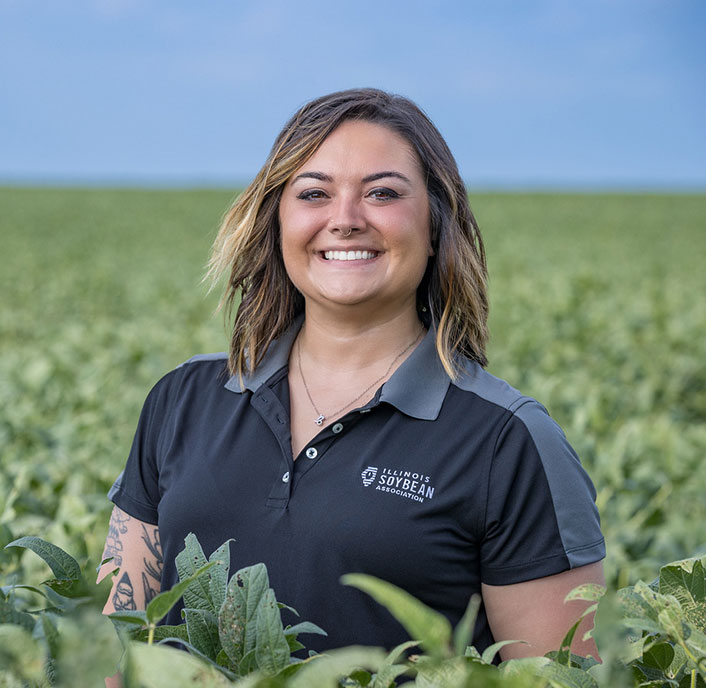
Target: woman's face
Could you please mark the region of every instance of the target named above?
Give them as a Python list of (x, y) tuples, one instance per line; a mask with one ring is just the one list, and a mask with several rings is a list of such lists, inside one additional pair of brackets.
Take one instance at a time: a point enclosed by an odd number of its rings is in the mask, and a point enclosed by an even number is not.
[(282, 253), (289, 277), (305, 298), (308, 307), (314, 305), (338, 308), (364, 305), (373, 312), (394, 312), (416, 308), (416, 290), (423, 277), (429, 257), (433, 254), (430, 238), (429, 206), (425, 182), (417, 155), (401, 136), (384, 126), (364, 121), (346, 121), (336, 128), (307, 162), (293, 174), (284, 187), (279, 208)]

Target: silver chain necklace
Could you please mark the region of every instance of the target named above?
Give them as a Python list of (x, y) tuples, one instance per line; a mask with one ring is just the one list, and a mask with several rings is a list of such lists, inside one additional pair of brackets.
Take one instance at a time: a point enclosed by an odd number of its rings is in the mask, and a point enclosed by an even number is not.
[[(388, 375), (396, 362), (414, 346), (419, 340), (424, 332), (423, 326), (421, 331), (407, 347), (395, 357), (383, 375), (376, 379), (357, 396), (328, 417), (336, 417), (342, 412), (364, 396), (368, 392)], [(313, 422), (318, 426), (321, 426), (327, 417), (318, 409), (312, 397), (305, 379), (301, 363), (301, 339), (297, 339), (297, 354), (299, 371), (306, 393), (311, 404), (317, 415)]]

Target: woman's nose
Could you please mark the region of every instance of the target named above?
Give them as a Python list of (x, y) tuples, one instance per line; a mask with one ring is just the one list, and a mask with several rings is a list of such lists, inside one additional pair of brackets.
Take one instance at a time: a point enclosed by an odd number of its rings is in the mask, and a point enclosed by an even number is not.
[(365, 223), (359, 199), (351, 197), (340, 196), (332, 205), (332, 214), (330, 220), (329, 232), (330, 231), (344, 237), (351, 236), (352, 233), (360, 231), (365, 227)]

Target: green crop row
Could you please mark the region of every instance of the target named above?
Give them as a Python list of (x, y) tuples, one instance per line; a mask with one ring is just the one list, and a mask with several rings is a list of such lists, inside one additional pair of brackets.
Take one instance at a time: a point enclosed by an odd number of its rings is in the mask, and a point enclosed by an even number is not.
[[(611, 590), (655, 578), (664, 563), (706, 553), (706, 269), (706, 196), (473, 194), (471, 200), (486, 240), (490, 273), (491, 319), (490, 371), (541, 401), (564, 429), (595, 482), (608, 551), (606, 569)], [(124, 464), (144, 396), (158, 377), (195, 353), (225, 349), (228, 339), (220, 317), (212, 315), (218, 300), (201, 281), (210, 243), (233, 193), (217, 191), (154, 191), (0, 188), (0, 234), (4, 256), (0, 281), (0, 546), (21, 535), (41, 535), (85, 561), (96, 562), (102, 550), (111, 506), (104, 495)], [(19, 578), (34, 583), (43, 577), (42, 562), (23, 557)], [(0, 550), (0, 566), (8, 555)]]

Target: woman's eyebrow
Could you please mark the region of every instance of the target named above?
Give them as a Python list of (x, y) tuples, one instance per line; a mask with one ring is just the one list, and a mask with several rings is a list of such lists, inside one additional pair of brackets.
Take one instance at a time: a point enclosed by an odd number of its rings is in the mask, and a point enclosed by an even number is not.
[(292, 180), (292, 184), (293, 183), (300, 179), (314, 179), (325, 182), (333, 182), (333, 178), (325, 173), (314, 171), (305, 172), (298, 175)]
[[(365, 177), (361, 180), (364, 183), (370, 183), (380, 179), (390, 177), (397, 178), (411, 185), (410, 179), (400, 172), (389, 170), (374, 173)], [(331, 176), (322, 172), (314, 171), (310, 171), (308, 172), (304, 172), (296, 176), (292, 181), (293, 183), (301, 179), (315, 179), (319, 181), (330, 183), (334, 181)]]
[(396, 171), (383, 171), (381, 172), (375, 173), (367, 176), (362, 179), (362, 183), (368, 183), (376, 181), (383, 178), (390, 177), (401, 179), (411, 185), (410, 179), (401, 173)]

